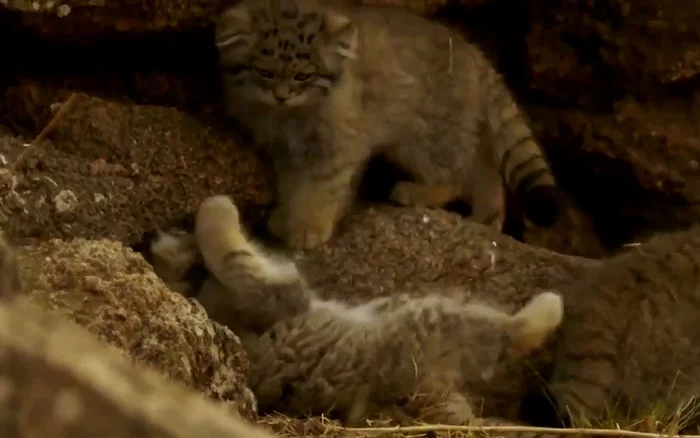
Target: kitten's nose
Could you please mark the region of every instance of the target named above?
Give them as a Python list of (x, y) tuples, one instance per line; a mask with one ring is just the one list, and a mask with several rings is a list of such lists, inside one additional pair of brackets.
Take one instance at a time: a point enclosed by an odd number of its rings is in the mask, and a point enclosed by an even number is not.
[(291, 94), (289, 84), (283, 82), (279, 83), (273, 88), (272, 93), (274, 97), (278, 104), (282, 104), (290, 98)]

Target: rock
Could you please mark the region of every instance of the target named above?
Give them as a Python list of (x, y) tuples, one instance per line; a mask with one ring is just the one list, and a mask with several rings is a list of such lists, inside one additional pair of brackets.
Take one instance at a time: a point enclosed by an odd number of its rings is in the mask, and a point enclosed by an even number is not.
[(172, 28), (181, 29), (208, 24), (209, 20), (221, 8), (232, 1), (220, 0), (215, 1), (187, 0), (164, 4), (148, 0), (137, 3), (124, 1), (106, 2), (86, 2), (77, 0), (4, 0), (1, 4), (11, 11), (17, 11), (17, 15), (21, 20), (21, 25), (31, 29), (44, 36), (73, 34), (79, 32), (87, 32), (95, 34), (114, 32), (146, 32)]
[(575, 109), (555, 111), (540, 107), (533, 111), (538, 121), (535, 125), (537, 134), (550, 146), (549, 150), (559, 182), (583, 210), (593, 213), (597, 231), (605, 243), (613, 247), (645, 239), (654, 232), (686, 227), (700, 220), (700, 107), (683, 99), (655, 99), (642, 103), (630, 97), (616, 101), (612, 114), (599, 114)]
[(77, 238), (70, 241), (53, 239), (35, 246), (24, 247), (19, 253), (19, 262), (25, 293), (32, 301), (66, 316), (102, 341), (119, 349), (140, 364), (149, 366), (207, 396), (228, 402), (246, 418), (255, 418), (255, 399), (245, 383), (248, 361), (239, 339), (228, 329), (210, 321), (202, 307), (167, 289), (153, 272), (150, 266), (141, 256), (119, 243), (104, 240), (93, 241)]
[(528, 0), (533, 28), (528, 40), (532, 63), (534, 83), (554, 92), (575, 90), (581, 95), (595, 96), (600, 93), (613, 92), (603, 99), (618, 98), (627, 91), (651, 91), (647, 87), (654, 88), (661, 84), (686, 81), (700, 73), (700, 5), (682, 0), (657, 1), (651, 0), (632, 1), (624, 0), (550, 0), (545, 2)]
[[(50, 37), (68, 37), (87, 32), (95, 36), (102, 36), (114, 33), (141, 33), (175, 29), (182, 30), (209, 25), (221, 9), (236, 2), (232, 0), (205, 1), (201, 0), (179, 0), (174, 2), (158, 3), (153, 0), (142, 0), (136, 3), (127, 1), (101, 2), (87, 2), (79, 0), (3, 0), (0, 4), (14, 13), (23, 28), (29, 29), (45, 38)], [(445, 0), (416, 1), (412, 0), (327, 0), (328, 3), (361, 3), (410, 8), (420, 13), (430, 13), (445, 4)], [(460, 3), (467, 7), (480, 4), (488, 0), (461, 0)], [(8, 17), (13, 16), (6, 11)]]
[(156, 372), (138, 366), (113, 349), (106, 346), (84, 331), (56, 315), (26, 303), (0, 304), (0, 384), (3, 389), (0, 399), (0, 429), (5, 437), (50, 436), (55, 438), (108, 436), (116, 438), (196, 437), (207, 438), (272, 438), (271, 434), (248, 424), (237, 415), (227, 411), (221, 404), (209, 400), (177, 383), (167, 380)]
[[(6, 218), (2, 228), (17, 242), (27, 238), (59, 238), (80, 237), (90, 239), (106, 238), (132, 244), (140, 239), (144, 231), (162, 226), (168, 221), (194, 211), (202, 199), (212, 193), (225, 193), (233, 196), (242, 207), (266, 203), (267, 194), (265, 170), (251, 149), (240, 147), (231, 133), (224, 130), (213, 130), (187, 115), (173, 109), (150, 106), (137, 106), (111, 102), (85, 96), (47, 138), (30, 153), (21, 172), (16, 172), (14, 187), (0, 186), (0, 213)], [(27, 139), (0, 133), (0, 153), (7, 163), (13, 163)], [(49, 105), (66, 97), (66, 92), (54, 94), (44, 89), (48, 94), (37, 94), (44, 104), (36, 106), (48, 111)], [(32, 94), (31, 89), (25, 89), (27, 98)]]
[(526, 64), (530, 114), (553, 162), (555, 172), (561, 184), (583, 210), (594, 215), (596, 228), (606, 244), (613, 247), (643, 239), (654, 232), (684, 227), (700, 220), (700, 174), (697, 167), (700, 160), (700, 116), (696, 83), (700, 69), (700, 5), (680, 0), (665, 1), (587, 0), (552, 0), (544, 2), (528, 1), (530, 30), (526, 37), (527, 53)]
[(401, 292), (420, 295), (431, 289), (438, 288), (449, 290), (458, 288), (481, 298), (487, 298), (516, 307), (525, 303), (533, 294), (575, 277), (586, 267), (598, 265), (596, 260), (567, 256), (521, 243), (507, 236), (495, 233), (456, 214), (440, 210), (418, 208), (408, 209), (384, 205), (366, 207), (351, 215), (342, 223), (338, 233), (332, 241), (303, 255), (298, 261), (300, 268), (312, 284), (328, 297), (354, 301)]

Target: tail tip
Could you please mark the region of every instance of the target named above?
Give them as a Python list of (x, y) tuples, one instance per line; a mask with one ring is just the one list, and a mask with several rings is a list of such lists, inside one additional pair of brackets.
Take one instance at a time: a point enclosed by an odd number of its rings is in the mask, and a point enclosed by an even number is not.
[(546, 185), (548, 186), (537, 186), (532, 189), (526, 194), (525, 205), (525, 214), (527, 218), (535, 224), (541, 227), (551, 227), (558, 219), (562, 209), (562, 192), (555, 186)]

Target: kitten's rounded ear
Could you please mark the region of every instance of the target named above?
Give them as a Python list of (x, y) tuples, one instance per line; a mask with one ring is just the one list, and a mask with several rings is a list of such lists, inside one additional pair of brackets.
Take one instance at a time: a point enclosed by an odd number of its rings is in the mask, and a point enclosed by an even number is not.
[(522, 357), (541, 347), (547, 340), (560, 326), (563, 320), (564, 312), (563, 298), (558, 293), (550, 292), (543, 292), (534, 297), (519, 311), (510, 318), (507, 329), (508, 346), (504, 353), (511, 359)]
[(215, 43), (221, 55), (221, 62), (225, 64), (231, 62), (235, 62), (237, 58), (245, 54), (252, 47), (254, 33), (253, 28), (253, 17), (250, 9), (248, 5), (244, 3), (240, 3), (235, 6), (229, 8), (224, 11), (216, 22), (215, 35)]
[(342, 63), (347, 59), (356, 59), (358, 46), (358, 32), (357, 28), (347, 16), (339, 12), (332, 10), (326, 10), (323, 16), (323, 23), (321, 29), (324, 39), (324, 44), (321, 50), (322, 57), (331, 71), (337, 71), (342, 67)]

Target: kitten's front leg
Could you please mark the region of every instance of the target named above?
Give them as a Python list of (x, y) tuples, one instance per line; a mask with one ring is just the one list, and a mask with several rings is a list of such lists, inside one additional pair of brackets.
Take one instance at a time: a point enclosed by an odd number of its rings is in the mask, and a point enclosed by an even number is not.
[(344, 215), (354, 200), (355, 195), (356, 177), (360, 171), (362, 162), (342, 156), (335, 156), (327, 160), (318, 160), (307, 167), (297, 167), (285, 166), (277, 170), (277, 185), (278, 191), (277, 204), (268, 221), (268, 230), (274, 235), (282, 239), (289, 248), (296, 250), (312, 249), (328, 241), (331, 237), (337, 223)]

